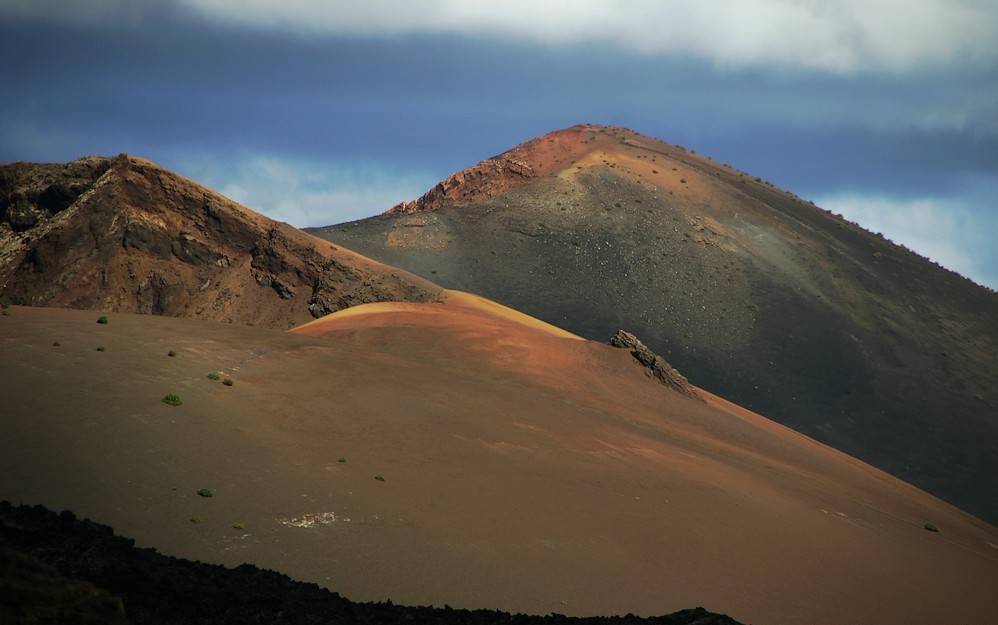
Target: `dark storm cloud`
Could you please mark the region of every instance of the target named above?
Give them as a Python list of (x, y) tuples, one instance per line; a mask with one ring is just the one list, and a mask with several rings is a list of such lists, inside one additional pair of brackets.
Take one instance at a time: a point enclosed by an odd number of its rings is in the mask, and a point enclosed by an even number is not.
[[(895, 78), (768, 74), (759, 70), (717, 70), (705, 62), (622, 55), (606, 48), (521, 46), (413, 36), (392, 39), (290, 38), (254, 30), (238, 30), (195, 23), (177, 15), (160, 17), (156, 28), (80, 29), (47, 23), (28, 29), (11, 22), (0, 27), (5, 49), (12, 50), (3, 67), (6, 82), (15, 86), (2, 105), (5, 117), (80, 136), (81, 148), (139, 149), (169, 142), (209, 142), (220, 148), (250, 145), (279, 152), (309, 153), (340, 149), (365, 156), (393, 153), (398, 160), (429, 152), (457, 151), (459, 158), (479, 158), (483, 147), (506, 148), (515, 141), (580, 121), (620, 123), (667, 140), (689, 143), (742, 166), (792, 170), (802, 154), (855, 161), (854, 180), (882, 165), (896, 163), (898, 171), (930, 168), (939, 173), (971, 167), (994, 169), (995, 135), (974, 139), (974, 130), (944, 117), (973, 115), (965, 109), (992, 96), (981, 77), (950, 72), (943, 76)], [(6, 159), (12, 146), (0, 145)], [(799, 181), (805, 171), (787, 177)]]

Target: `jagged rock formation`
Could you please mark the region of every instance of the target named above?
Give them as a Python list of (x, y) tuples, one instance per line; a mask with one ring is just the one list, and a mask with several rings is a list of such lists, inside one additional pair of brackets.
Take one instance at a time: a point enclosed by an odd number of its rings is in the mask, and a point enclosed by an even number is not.
[(434, 209), (449, 201), (469, 201), (486, 199), (498, 195), (518, 186), (538, 175), (531, 166), (516, 159), (516, 153), (509, 153), (488, 159), (466, 170), (456, 173), (439, 183), (416, 201), (400, 203), (388, 210), (388, 214), (397, 213), (410, 213)]
[(115, 158), (86, 157), (68, 164), (13, 164), (0, 166), (0, 298), (10, 303), (178, 316), (286, 328), (358, 303), (392, 300), (426, 301), (433, 298), (438, 287), (405, 272), (386, 267), (259, 215), (199, 185), (141, 159), (121, 155)]
[[(397, 212), (313, 231), (318, 235), (376, 259), (423, 275), (446, 287), (476, 293), (593, 340), (602, 340), (625, 327), (703, 388), (858, 457), (995, 523), (998, 515), (998, 358), (998, 295), (741, 170), (623, 128), (581, 125), (542, 136), (452, 177), (415, 204), (415, 212)], [(500, 165), (518, 162), (527, 176)]]
[(657, 379), (667, 386), (687, 396), (702, 402), (704, 401), (702, 397), (683, 375), (662, 358), (653, 352), (632, 334), (623, 330), (618, 330), (607, 343), (614, 347), (629, 350), (635, 359), (648, 370), (648, 374)]
[[(329, 623), (479, 625), (559, 623), (565, 625), (739, 625), (734, 619), (698, 608), (658, 617), (578, 617), (513, 615), (500, 611), (398, 606), (391, 603), (354, 603), (314, 584), (293, 581), (285, 575), (246, 564), (233, 569), (165, 556), (151, 549), (136, 549), (132, 540), (115, 535), (109, 527), (75, 517), (71, 512), (54, 513), (40, 506), (13, 506), (6, 501), (0, 502), (0, 618), (5, 623), (61, 623), (97, 625), (119, 625), (123, 623), (170, 625), (231, 624), (306, 625)], [(124, 599), (124, 616), (120, 600), (92, 587), (91, 582), (107, 589)], [(70, 581), (65, 576), (88, 581)]]

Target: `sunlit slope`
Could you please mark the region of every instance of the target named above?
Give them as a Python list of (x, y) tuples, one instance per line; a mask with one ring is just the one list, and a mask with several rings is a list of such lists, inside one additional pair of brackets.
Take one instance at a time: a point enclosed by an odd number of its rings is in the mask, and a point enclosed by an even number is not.
[[(662, 613), (698, 604), (752, 623), (879, 622), (989, 622), (998, 612), (998, 538), (994, 528), (885, 474), (772, 422), (711, 396), (705, 405), (656, 383), (624, 350), (560, 335), (458, 293), (440, 303), (384, 305), (326, 318), (291, 332), (161, 317), (115, 314), (99, 325), (93, 312), (12, 307), (0, 320), (4, 436), (0, 438), (0, 497), (74, 510), (170, 554), (232, 565), (247, 561), (327, 586), (353, 599), (574, 614)], [(171, 407), (160, 399), (175, 392), (184, 403)], [(207, 378), (210, 371), (233, 384)]]

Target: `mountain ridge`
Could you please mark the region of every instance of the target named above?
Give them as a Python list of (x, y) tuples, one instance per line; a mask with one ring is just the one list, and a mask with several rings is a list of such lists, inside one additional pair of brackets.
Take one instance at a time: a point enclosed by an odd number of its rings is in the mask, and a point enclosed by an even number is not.
[[(448, 178), (415, 202), (368, 219), (308, 231), (394, 266), (401, 266), (450, 288), (477, 293), (594, 340), (606, 341), (620, 327), (634, 333), (694, 383), (868, 461), (991, 520), (998, 520), (998, 505), (989, 494), (998, 491), (998, 341), (998, 294), (756, 177), (692, 152), (621, 128), (581, 125), (541, 136)], [(531, 170), (529, 177), (493, 165), (514, 161)]]
[(113, 158), (85, 157), (67, 164), (16, 163), (0, 166), (0, 297), (11, 303), (162, 314), (287, 328), (353, 304), (384, 299), (431, 300), (439, 288), (428, 281), (321, 241), (288, 225), (276, 222), (144, 159), (122, 155)]

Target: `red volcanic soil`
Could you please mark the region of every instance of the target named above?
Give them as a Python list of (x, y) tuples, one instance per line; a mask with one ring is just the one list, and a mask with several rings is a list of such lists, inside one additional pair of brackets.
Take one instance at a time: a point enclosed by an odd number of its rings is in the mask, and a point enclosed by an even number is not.
[[(0, 443), (0, 498), (73, 510), (169, 554), (232, 565), (247, 561), (332, 588), (348, 598), (563, 614), (660, 614), (696, 605), (756, 624), (995, 622), (998, 612), (998, 531), (993, 527), (850, 457), (705, 392), (706, 404), (681, 395), (650, 378), (627, 351), (588, 341), (473, 296), (449, 292), (443, 304), (371, 304), (337, 313), (287, 332), (191, 320), (120, 314), (99, 325), (93, 312), (13, 307), (0, 320), (0, 391), (6, 399)], [(179, 407), (160, 402), (171, 391), (184, 401)], [(234, 381), (232, 387), (207, 378), (208, 371)]]
[(389, 209), (387, 213), (407, 213), (434, 209), (446, 203), (458, 203), (479, 201), (494, 197), (524, 185), (536, 178), (564, 170), (580, 160), (607, 149), (613, 149), (617, 140), (616, 136), (605, 133), (605, 128), (584, 124), (580, 124), (567, 129), (555, 132), (527, 141), (502, 154), (485, 160), (472, 167), (453, 174), (415, 201), (401, 203)]
[[(699, 203), (712, 200), (718, 186), (714, 178), (740, 181), (747, 175), (726, 165), (719, 165), (680, 146), (673, 146), (622, 128), (580, 124), (529, 140), (505, 152), (449, 176), (416, 201), (400, 203), (388, 210), (387, 214), (432, 210), (445, 205), (457, 205), (484, 201), (516, 189), (544, 176), (555, 176), (568, 180), (590, 167), (614, 169), (615, 173), (635, 183), (647, 185), (655, 190), (680, 194), (684, 200)], [(756, 181), (741, 191), (756, 195), (782, 195), (796, 200), (796, 196), (775, 190), (767, 183)]]

